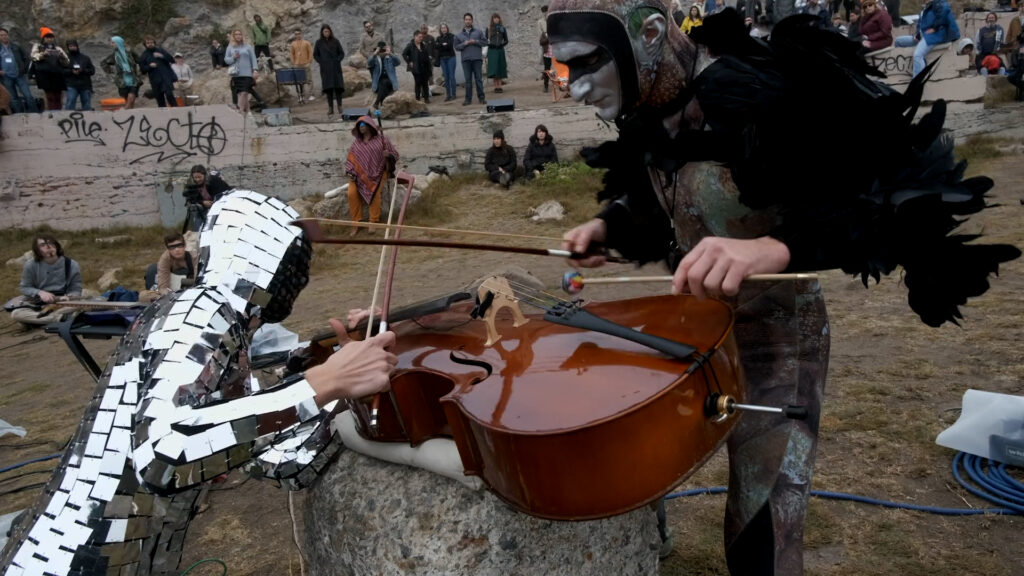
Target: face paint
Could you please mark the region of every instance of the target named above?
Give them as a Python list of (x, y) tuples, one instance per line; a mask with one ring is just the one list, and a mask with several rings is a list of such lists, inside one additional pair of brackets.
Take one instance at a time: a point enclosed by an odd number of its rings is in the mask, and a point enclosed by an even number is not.
[(609, 52), (595, 44), (579, 41), (570, 41), (551, 45), (556, 59), (566, 64), (569, 68), (570, 93), (574, 100), (595, 106), (600, 117), (609, 121), (614, 120), (622, 110), (622, 92), (620, 84), (619, 71), (616, 63)]

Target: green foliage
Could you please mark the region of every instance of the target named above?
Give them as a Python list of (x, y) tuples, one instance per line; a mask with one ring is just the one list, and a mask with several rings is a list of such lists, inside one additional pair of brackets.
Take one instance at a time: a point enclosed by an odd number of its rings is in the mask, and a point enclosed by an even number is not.
[(124, 0), (118, 30), (118, 34), (124, 38), (129, 45), (139, 44), (146, 35), (158, 35), (163, 31), (167, 21), (180, 15), (175, 11), (173, 0)]

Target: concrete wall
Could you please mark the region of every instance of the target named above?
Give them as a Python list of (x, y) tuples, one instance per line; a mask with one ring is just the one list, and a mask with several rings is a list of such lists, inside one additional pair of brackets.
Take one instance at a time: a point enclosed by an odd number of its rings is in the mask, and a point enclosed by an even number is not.
[[(112, 112), (53, 112), (40, 115), (22, 114), (3, 118), (0, 146), (0, 227), (30, 227), (46, 224), (62, 229), (179, 223), (184, 214), (181, 193), (189, 168), (196, 163), (220, 169), (229, 184), (275, 194), (287, 199), (329, 190), (344, 183), (343, 164), (351, 139), (352, 123), (307, 124), (283, 127), (260, 126), (225, 106), (206, 106), (189, 108), (136, 110)], [(522, 154), (536, 124), (548, 125), (563, 158), (570, 158), (582, 147), (616, 137), (612, 128), (597, 119), (589, 106), (492, 114), (467, 114), (385, 122), (384, 129), (401, 153), (400, 165), (412, 173), (425, 173), (429, 165), (442, 164), (451, 169), (480, 169), (494, 129), (504, 129), (508, 141)]]

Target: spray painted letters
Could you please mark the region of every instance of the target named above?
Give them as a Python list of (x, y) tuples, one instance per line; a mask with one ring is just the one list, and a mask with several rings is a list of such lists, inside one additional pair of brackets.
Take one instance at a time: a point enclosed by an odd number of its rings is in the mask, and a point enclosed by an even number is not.
[(194, 119), (193, 112), (189, 111), (185, 121), (172, 117), (162, 125), (153, 124), (145, 115), (132, 115), (122, 120), (113, 121), (123, 131), (122, 152), (127, 152), (131, 148), (140, 148), (148, 152), (130, 161), (131, 165), (155, 156), (157, 163), (173, 159), (177, 162), (196, 155), (211, 156), (219, 155), (225, 148), (227, 140), (226, 133), (214, 116), (204, 123)]

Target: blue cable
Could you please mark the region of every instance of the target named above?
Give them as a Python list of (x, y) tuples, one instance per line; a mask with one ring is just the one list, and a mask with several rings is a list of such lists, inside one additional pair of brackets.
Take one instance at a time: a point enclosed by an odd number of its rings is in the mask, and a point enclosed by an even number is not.
[(2, 468), (0, 468), (0, 473), (4, 473), (33, 463), (44, 461), (60, 457), (63, 453), (56, 453), (46, 456), (40, 457), (26, 461)]
[[(952, 461), (952, 474), (963, 488), (976, 496), (1003, 507), (979, 509), (945, 508), (893, 502), (844, 493), (813, 490), (809, 494), (821, 498), (870, 504), (888, 508), (926, 512), (939, 515), (960, 516), (987, 514), (1012, 515), (1024, 515), (1024, 485), (1009, 475), (1004, 464), (960, 452)], [(727, 492), (727, 488), (722, 486), (693, 489), (666, 495), (665, 500), (704, 494), (722, 494)], [(960, 472), (961, 466), (966, 470), (971, 482), (964, 479)]]

